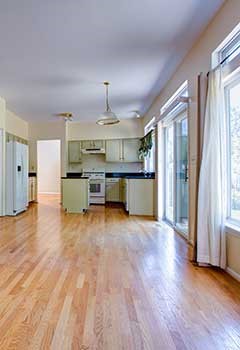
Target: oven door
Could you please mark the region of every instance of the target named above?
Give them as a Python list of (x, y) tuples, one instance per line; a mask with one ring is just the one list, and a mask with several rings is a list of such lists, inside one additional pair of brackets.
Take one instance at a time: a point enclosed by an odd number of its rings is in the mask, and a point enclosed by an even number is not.
[(105, 195), (105, 180), (90, 180), (90, 196), (93, 197), (104, 197)]

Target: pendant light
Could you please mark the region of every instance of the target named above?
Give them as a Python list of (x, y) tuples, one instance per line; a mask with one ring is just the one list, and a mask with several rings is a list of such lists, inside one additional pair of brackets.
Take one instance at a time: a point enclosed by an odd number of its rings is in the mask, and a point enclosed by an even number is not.
[(111, 125), (116, 124), (120, 122), (115, 113), (111, 111), (109, 104), (108, 88), (110, 84), (109, 82), (105, 81), (104, 84), (106, 88), (106, 111), (100, 115), (99, 119), (97, 120), (97, 124), (102, 125)]

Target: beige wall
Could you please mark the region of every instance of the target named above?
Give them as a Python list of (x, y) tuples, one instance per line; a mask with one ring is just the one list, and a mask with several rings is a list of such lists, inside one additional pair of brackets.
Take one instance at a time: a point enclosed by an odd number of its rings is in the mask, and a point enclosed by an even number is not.
[(8, 110), (6, 112), (6, 132), (7, 132), (22, 138), (28, 140), (28, 123), (22, 119), (12, 112)]
[(98, 139), (107, 139), (126, 138), (143, 137), (143, 127), (142, 120), (134, 118), (134, 119), (121, 120), (119, 124), (110, 126), (100, 126), (93, 122), (89, 123), (85, 122), (68, 122), (68, 129), (67, 136), (68, 140), (74, 140), (81, 139), (85, 140)]
[(239, 276), (240, 278), (240, 235), (228, 233), (227, 240), (227, 250), (228, 254), (227, 257), (228, 261), (228, 266), (232, 271), (237, 273)]
[(79, 164), (69, 164), (68, 167), (68, 171), (71, 172), (82, 172), (83, 169), (93, 168), (105, 169), (106, 172), (138, 172), (143, 168), (143, 164), (142, 162), (130, 163), (122, 163), (106, 162), (106, 158), (105, 155), (82, 155), (82, 162)]
[(35, 122), (29, 123), (29, 171), (37, 171), (37, 140), (55, 140), (59, 139), (61, 142), (61, 175), (65, 177), (67, 161), (66, 156), (66, 125), (64, 121), (56, 121), (52, 122)]
[[(160, 94), (155, 100), (144, 119), (144, 126), (153, 115), (158, 115), (161, 107), (184, 81), (188, 79), (189, 89), (189, 93), (191, 100), (189, 112), (190, 165), (190, 201), (189, 205), (190, 209), (190, 241), (193, 237), (195, 224), (195, 210), (196, 174), (197, 139), (197, 77), (200, 72), (207, 73), (211, 68), (211, 54), (240, 21), (240, 0), (227, 0), (224, 4), (213, 20), (190, 51)], [(228, 235), (228, 262), (230, 267), (236, 270), (240, 271), (240, 263), (239, 259), (240, 245), (240, 240), (237, 236)], [(238, 251), (238, 257), (235, 255)]]

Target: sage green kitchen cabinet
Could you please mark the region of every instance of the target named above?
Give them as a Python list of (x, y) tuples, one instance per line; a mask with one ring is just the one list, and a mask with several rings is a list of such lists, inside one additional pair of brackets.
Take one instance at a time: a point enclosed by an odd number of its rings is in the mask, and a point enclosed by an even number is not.
[(122, 142), (122, 154), (123, 162), (140, 162), (139, 155), (138, 150), (139, 152), (140, 144), (140, 140), (138, 139), (123, 139)]
[(118, 139), (114, 139), (116, 140), (106, 140), (106, 161), (109, 162), (121, 162), (122, 160), (122, 140)]
[(125, 139), (107, 140), (106, 143), (106, 161), (109, 162), (142, 162), (140, 161), (138, 153), (140, 145), (140, 139), (136, 138), (132, 139)]
[(103, 140), (85, 140), (81, 141), (81, 148), (84, 149), (86, 149), (101, 148), (105, 149), (105, 141)]
[(37, 200), (37, 178), (35, 175), (34, 177), (30, 176), (28, 179), (28, 202), (38, 201)]
[(88, 179), (78, 178), (63, 178), (62, 181), (62, 205), (65, 211), (69, 213), (82, 213), (89, 208), (89, 181)]
[(86, 149), (91, 148), (91, 142), (93, 141), (88, 140), (85, 140), (81, 141), (81, 149)]
[(126, 193), (127, 197), (126, 204), (127, 202), (127, 209), (130, 215), (139, 215), (154, 216), (154, 179), (127, 179), (127, 189)]
[(79, 141), (69, 141), (68, 144), (68, 157), (69, 163), (81, 163), (82, 161), (81, 144), (81, 142)]
[(121, 179), (119, 178), (107, 178), (106, 181), (106, 201), (113, 202), (121, 202), (120, 183)]
[(96, 148), (101, 148), (105, 149), (105, 141), (103, 140), (93, 140), (93, 147)]

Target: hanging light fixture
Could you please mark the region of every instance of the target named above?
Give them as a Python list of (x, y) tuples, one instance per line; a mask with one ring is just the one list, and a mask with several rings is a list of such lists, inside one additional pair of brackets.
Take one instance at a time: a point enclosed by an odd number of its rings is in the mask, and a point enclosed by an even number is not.
[(111, 125), (116, 124), (120, 122), (115, 113), (111, 111), (111, 109), (109, 103), (108, 88), (110, 84), (109, 82), (105, 81), (104, 84), (106, 88), (106, 111), (103, 113), (101, 115), (97, 121), (97, 124), (102, 125)]

